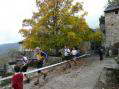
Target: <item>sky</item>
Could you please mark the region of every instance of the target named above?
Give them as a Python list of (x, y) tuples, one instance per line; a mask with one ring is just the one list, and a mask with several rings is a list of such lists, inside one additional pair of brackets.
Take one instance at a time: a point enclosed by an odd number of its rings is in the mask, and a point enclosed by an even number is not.
[[(21, 41), (23, 39), (21, 35), (21, 34), (17, 33), (20, 31), (18, 30), (22, 28), (22, 22), (25, 18), (29, 18), (33, 15), (32, 14), (36, 9), (35, 4), (35, 0), (0, 0), (0, 44), (11, 43), (15, 43)], [(107, 0), (75, 0), (78, 1), (84, 1), (84, 8), (86, 12), (87, 10), (88, 14), (86, 17), (86, 20), (89, 25), (92, 28), (96, 28), (100, 26), (98, 26), (99, 24), (99, 18), (102, 14), (103, 16), (103, 12), (107, 2), (105, 1)]]

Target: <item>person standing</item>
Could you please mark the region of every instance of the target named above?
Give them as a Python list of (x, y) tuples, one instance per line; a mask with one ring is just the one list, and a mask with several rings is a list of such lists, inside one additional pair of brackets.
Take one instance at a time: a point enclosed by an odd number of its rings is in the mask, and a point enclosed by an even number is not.
[(66, 60), (70, 60), (71, 53), (70, 49), (66, 46), (64, 48), (64, 59)]
[(113, 50), (109, 49), (109, 54), (110, 58), (112, 55), (112, 51)]
[(71, 53), (73, 60), (73, 61), (76, 65), (77, 63), (76, 59), (78, 52), (74, 46), (71, 52)]
[[(35, 50), (35, 54), (34, 52), (35, 55), (34, 55), (37, 60), (37, 65), (36, 66), (38, 69), (43, 67), (44, 63), (46, 60), (44, 60), (48, 58), (46, 53), (42, 51), (38, 46)], [(47, 74), (42, 72), (40, 71), (42, 70), (38, 71), (38, 75), (37, 80), (35, 83), (35, 85), (39, 84), (40, 73), (41, 74), (45, 75), (44, 76), (44, 80), (46, 78)]]
[(100, 59), (101, 62), (103, 59), (103, 57), (104, 51), (102, 47), (100, 47), (98, 48), (98, 52)]
[(71, 57), (71, 53), (70, 49), (66, 46), (64, 48), (64, 56), (63, 60), (67, 60), (66, 68), (69, 67), (71, 68), (71, 65), (69, 60), (73, 59)]
[(74, 46), (71, 52), (73, 58), (75, 58), (78, 52)]
[[(29, 60), (28, 59), (25, 55), (26, 54), (21, 54), (21, 59), (22, 63), (21, 70), (20, 71), (24, 73), (25, 72), (27, 72)], [(29, 83), (30, 81), (30, 77), (29, 79), (28, 75), (24, 74), (24, 76), (26, 79), (26, 83)]]
[(23, 89), (23, 75), (20, 71), (21, 68), (20, 67), (17, 63), (14, 67), (14, 71), (15, 71), (14, 75), (13, 75), (11, 80), (12, 88), (15, 89)]

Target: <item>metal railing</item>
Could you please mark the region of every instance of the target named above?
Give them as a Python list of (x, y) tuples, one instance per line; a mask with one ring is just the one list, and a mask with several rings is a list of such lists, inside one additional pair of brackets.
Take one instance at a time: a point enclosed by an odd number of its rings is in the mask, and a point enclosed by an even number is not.
[[(69, 61), (64, 61), (59, 63), (47, 66), (42, 68), (36, 69), (24, 73), (22, 74), (29, 74), (40, 71), (40, 70), (48, 69), (65, 63)], [(12, 78), (12, 76), (7, 77), (0, 79), (0, 83), (1, 81), (7, 80)], [(85, 54), (78, 57), (77, 58), (83, 58), (83, 57), (90, 56), (90, 54)], [(69, 60), (70, 61), (70, 60)]]

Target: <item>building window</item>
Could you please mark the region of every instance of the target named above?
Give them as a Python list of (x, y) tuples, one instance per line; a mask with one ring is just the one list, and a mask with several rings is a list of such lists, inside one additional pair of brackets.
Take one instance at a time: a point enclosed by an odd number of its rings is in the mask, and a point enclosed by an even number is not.
[(115, 14), (118, 14), (118, 11), (115, 11)]

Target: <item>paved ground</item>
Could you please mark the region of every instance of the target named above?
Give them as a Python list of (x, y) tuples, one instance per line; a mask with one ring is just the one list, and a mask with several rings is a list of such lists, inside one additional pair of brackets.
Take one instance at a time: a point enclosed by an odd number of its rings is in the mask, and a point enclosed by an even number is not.
[(88, 63), (82, 66), (73, 68), (69, 70), (67, 71), (69, 72), (65, 72), (58, 75), (53, 74), (48, 76), (48, 78), (47, 82), (41, 79), (41, 84), (37, 86), (34, 86), (33, 83), (32, 83), (25, 85), (24, 89), (94, 89), (95, 86), (98, 79), (100, 75), (103, 70), (104, 67), (114, 67), (116, 66), (116, 62), (114, 60), (110, 59), (109, 58), (104, 60), (100, 63), (100, 60), (99, 62), (98, 57), (91, 57), (86, 59)]

